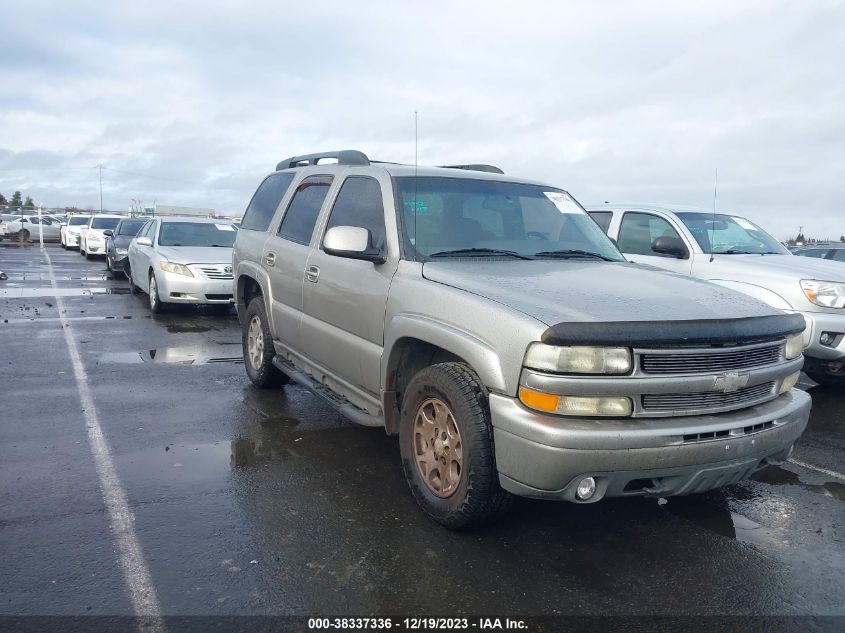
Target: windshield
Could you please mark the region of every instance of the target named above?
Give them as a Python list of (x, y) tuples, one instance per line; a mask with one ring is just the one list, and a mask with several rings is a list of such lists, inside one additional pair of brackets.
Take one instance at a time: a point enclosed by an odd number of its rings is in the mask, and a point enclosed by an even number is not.
[(507, 182), (439, 177), (396, 177), (396, 182), (403, 223), (403, 240), (405, 251), (413, 257), (436, 258), (452, 256), (542, 258), (561, 257), (577, 259), (592, 258), (625, 261), (616, 247), (576, 201), (568, 193), (548, 187)]
[(237, 232), (229, 223), (163, 222), (160, 229), (158, 243), (162, 246), (220, 247), (233, 247)]
[(774, 238), (756, 225), (742, 217), (719, 214), (680, 212), (676, 214), (692, 233), (704, 253), (723, 254), (788, 254), (787, 249)]
[(94, 218), (92, 221), (91, 228), (104, 230), (107, 229), (114, 229), (120, 221), (120, 218)]
[(131, 220), (129, 221), (122, 221), (119, 226), (118, 235), (128, 235), (135, 236), (143, 225), (145, 224), (146, 220)]
[(68, 221), (68, 226), (82, 225), (86, 225), (90, 218), (86, 217), (74, 216), (76, 217), (71, 217)]

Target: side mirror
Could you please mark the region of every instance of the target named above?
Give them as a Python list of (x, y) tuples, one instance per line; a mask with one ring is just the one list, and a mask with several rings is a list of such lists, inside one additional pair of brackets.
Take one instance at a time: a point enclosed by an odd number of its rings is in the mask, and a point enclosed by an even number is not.
[(689, 259), (689, 252), (685, 244), (680, 238), (672, 236), (661, 236), (654, 240), (651, 248), (653, 252), (663, 255), (674, 257), (678, 259)]
[(137, 246), (152, 246), (152, 240), (148, 237), (139, 237), (135, 239)]
[(113, 230), (107, 229), (103, 231), (103, 234), (108, 237), (113, 237), (114, 235), (114, 234)]
[(386, 261), (383, 251), (371, 246), (371, 236), (369, 230), (361, 227), (345, 226), (338, 226), (330, 229), (325, 234), (323, 242), (323, 250), (328, 254), (335, 256), (362, 260), (380, 264)]

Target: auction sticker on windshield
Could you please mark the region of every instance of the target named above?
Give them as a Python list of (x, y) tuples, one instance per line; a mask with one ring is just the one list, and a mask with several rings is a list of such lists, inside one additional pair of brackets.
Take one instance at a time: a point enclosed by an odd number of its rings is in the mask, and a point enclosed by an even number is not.
[(559, 192), (543, 192), (546, 197), (554, 204), (561, 213), (576, 214), (580, 214), (584, 213), (583, 209), (567, 194)]

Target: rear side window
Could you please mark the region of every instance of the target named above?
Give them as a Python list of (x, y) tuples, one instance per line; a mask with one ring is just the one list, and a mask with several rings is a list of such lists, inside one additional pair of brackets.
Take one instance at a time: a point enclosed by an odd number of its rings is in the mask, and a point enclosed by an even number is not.
[(599, 226), (606, 235), (609, 230), (610, 225), (612, 218), (612, 212), (608, 211), (589, 211), (588, 213), (592, 218)]
[(800, 256), (815, 258), (824, 258), (828, 251), (828, 249), (806, 249), (799, 252)]
[(326, 230), (338, 226), (349, 226), (366, 228), (371, 232), (371, 246), (379, 249), (383, 248), (385, 239), (384, 208), (381, 188), (378, 182), (374, 179), (366, 177), (348, 177), (342, 186), (332, 209)]
[(313, 176), (304, 179), (297, 187), (294, 196), (283, 217), (278, 233), (280, 237), (302, 244), (309, 244), (321, 208), (333, 179), (331, 176)]
[(838, 249), (834, 249), (832, 259), (838, 261), (845, 262), (845, 248)]
[(261, 184), (256, 191), (245, 212), (241, 222), (240, 228), (261, 231), (267, 230), (281, 200), (294, 177), (294, 173), (278, 173), (267, 177)]

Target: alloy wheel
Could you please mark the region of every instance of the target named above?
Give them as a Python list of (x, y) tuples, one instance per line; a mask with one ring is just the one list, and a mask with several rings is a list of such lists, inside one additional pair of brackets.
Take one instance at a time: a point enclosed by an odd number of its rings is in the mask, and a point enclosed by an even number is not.
[(247, 350), (250, 363), (254, 370), (260, 370), (263, 361), (264, 347), (264, 338), (262, 324), (258, 315), (254, 315), (250, 322), (247, 337)]
[(429, 398), (420, 405), (415, 416), (413, 446), (416, 465), (423, 480), (430, 491), (437, 496), (443, 498), (451, 496), (456, 490), (460, 482), (463, 470), (463, 448), (460, 433), (453, 414), (447, 404), (438, 398)]

